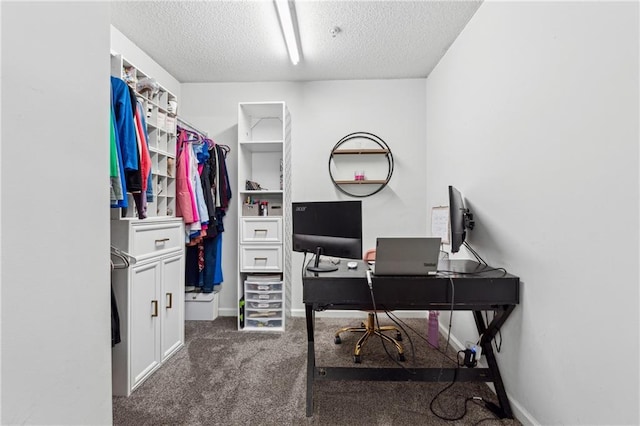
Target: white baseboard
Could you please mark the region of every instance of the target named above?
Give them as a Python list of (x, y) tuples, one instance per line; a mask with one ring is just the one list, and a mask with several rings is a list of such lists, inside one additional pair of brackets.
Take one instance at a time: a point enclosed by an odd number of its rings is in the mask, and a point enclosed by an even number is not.
[(219, 313), (219, 316), (229, 317), (230, 316), (237, 317), (238, 315), (238, 310), (235, 308), (219, 308), (218, 315)]

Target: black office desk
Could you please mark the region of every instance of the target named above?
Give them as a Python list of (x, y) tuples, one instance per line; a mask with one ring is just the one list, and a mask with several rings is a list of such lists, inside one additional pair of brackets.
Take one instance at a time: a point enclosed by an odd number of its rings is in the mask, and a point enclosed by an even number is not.
[[(366, 278), (366, 265), (360, 260), (357, 270), (348, 270), (345, 261), (341, 261), (338, 272), (316, 273), (305, 271), (303, 278), (303, 301), (305, 305), (308, 343), (306, 416), (311, 416), (313, 412), (313, 385), (315, 380), (370, 380), (393, 381), (453, 381), (490, 382), (494, 384), (500, 406), (497, 414), (504, 418), (513, 418), (512, 412), (492, 347), (492, 341), (500, 328), (519, 301), (519, 278), (501, 271), (482, 271), (490, 268), (468, 260), (441, 261), (438, 271), (454, 271), (431, 277), (413, 277), (405, 276), (379, 277), (373, 276), (373, 289), (377, 309), (396, 310), (450, 310), (452, 291), (451, 278), (453, 282), (454, 310), (468, 310), (473, 311), (482, 349), (482, 354), (486, 357), (488, 368), (451, 368), (412, 368), (413, 375), (401, 368), (327, 367), (316, 367), (314, 341), (315, 312), (329, 309), (342, 310), (373, 310), (370, 293)], [(485, 322), (481, 311), (495, 311), (495, 315), (489, 325)]]

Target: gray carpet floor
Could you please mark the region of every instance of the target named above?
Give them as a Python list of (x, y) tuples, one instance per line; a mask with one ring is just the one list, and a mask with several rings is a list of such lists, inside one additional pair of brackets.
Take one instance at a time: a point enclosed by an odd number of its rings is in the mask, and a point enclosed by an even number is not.
[[(314, 386), (314, 408), (312, 417), (306, 418), (306, 326), (304, 318), (289, 318), (285, 333), (237, 331), (235, 317), (220, 317), (213, 321), (186, 321), (185, 346), (128, 397), (113, 397), (113, 419), (115, 425), (430, 425), (452, 424), (463, 425), (521, 425), (517, 420), (498, 419), (487, 409), (472, 401), (466, 402), (464, 398), (478, 396), (496, 403), (496, 397), (484, 383), (456, 383), (438, 397), (433, 408), (441, 417), (452, 418), (467, 413), (458, 421), (449, 421), (438, 418), (430, 408), (431, 401), (448, 383), (329, 381), (316, 382)], [(316, 333), (316, 363), (320, 366), (354, 366), (351, 353), (359, 334), (345, 332), (340, 345), (334, 344), (333, 335), (339, 327), (359, 324), (357, 319), (318, 319)], [(454, 367), (455, 352), (450, 350), (447, 358), (440, 352), (429, 347), (425, 341), (427, 320), (404, 320), (417, 334), (406, 328), (414, 347), (415, 360), (407, 336), (403, 340), (407, 360), (403, 366)], [(363, 351), (361, 366), (397, 366), (386, 353), (378, 338), (368, 341)], [(391, 323), (385, 316), (379, 315), (381, 324)], [(393, 354), (393, 347), (387, 343), (386, 348)], [(446, 343), (441, 336), (441, 348)]]

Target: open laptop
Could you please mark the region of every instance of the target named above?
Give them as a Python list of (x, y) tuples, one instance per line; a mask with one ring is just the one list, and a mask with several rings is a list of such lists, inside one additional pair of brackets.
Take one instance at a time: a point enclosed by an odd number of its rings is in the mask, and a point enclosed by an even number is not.
[(391, 275), (405, 275), (418, 276), (435, 275), (437, 271), (441, 240), (440, 237), (382, 237), (377, 239), (376, 248), (376, 258), (375, 263), (372, 267), (373, 274), (378, 276)]

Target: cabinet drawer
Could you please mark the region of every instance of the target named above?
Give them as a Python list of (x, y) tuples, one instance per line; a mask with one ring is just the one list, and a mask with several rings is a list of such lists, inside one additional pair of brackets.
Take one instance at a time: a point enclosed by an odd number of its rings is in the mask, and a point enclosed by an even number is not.
[(261, 217), (252, 218), (242, 217), (240, 231), (241, 232), (240, 239), (241, 243), (282, 243), (282, 219), (274, 217), (273, 218)]
[(282, 246), (240, 246), (240, 263), (242, 272), (278, 272), (282, 271)]
[(131, 250), (131, 254), (135, 256), (142, 256), (148, 254), (153, 254), (157, 252), (180, 248), (184, 245), (184, 236), (179, 222), (168, 224), (152, 224), (137, 226), (133, 227), (133, 242)]

